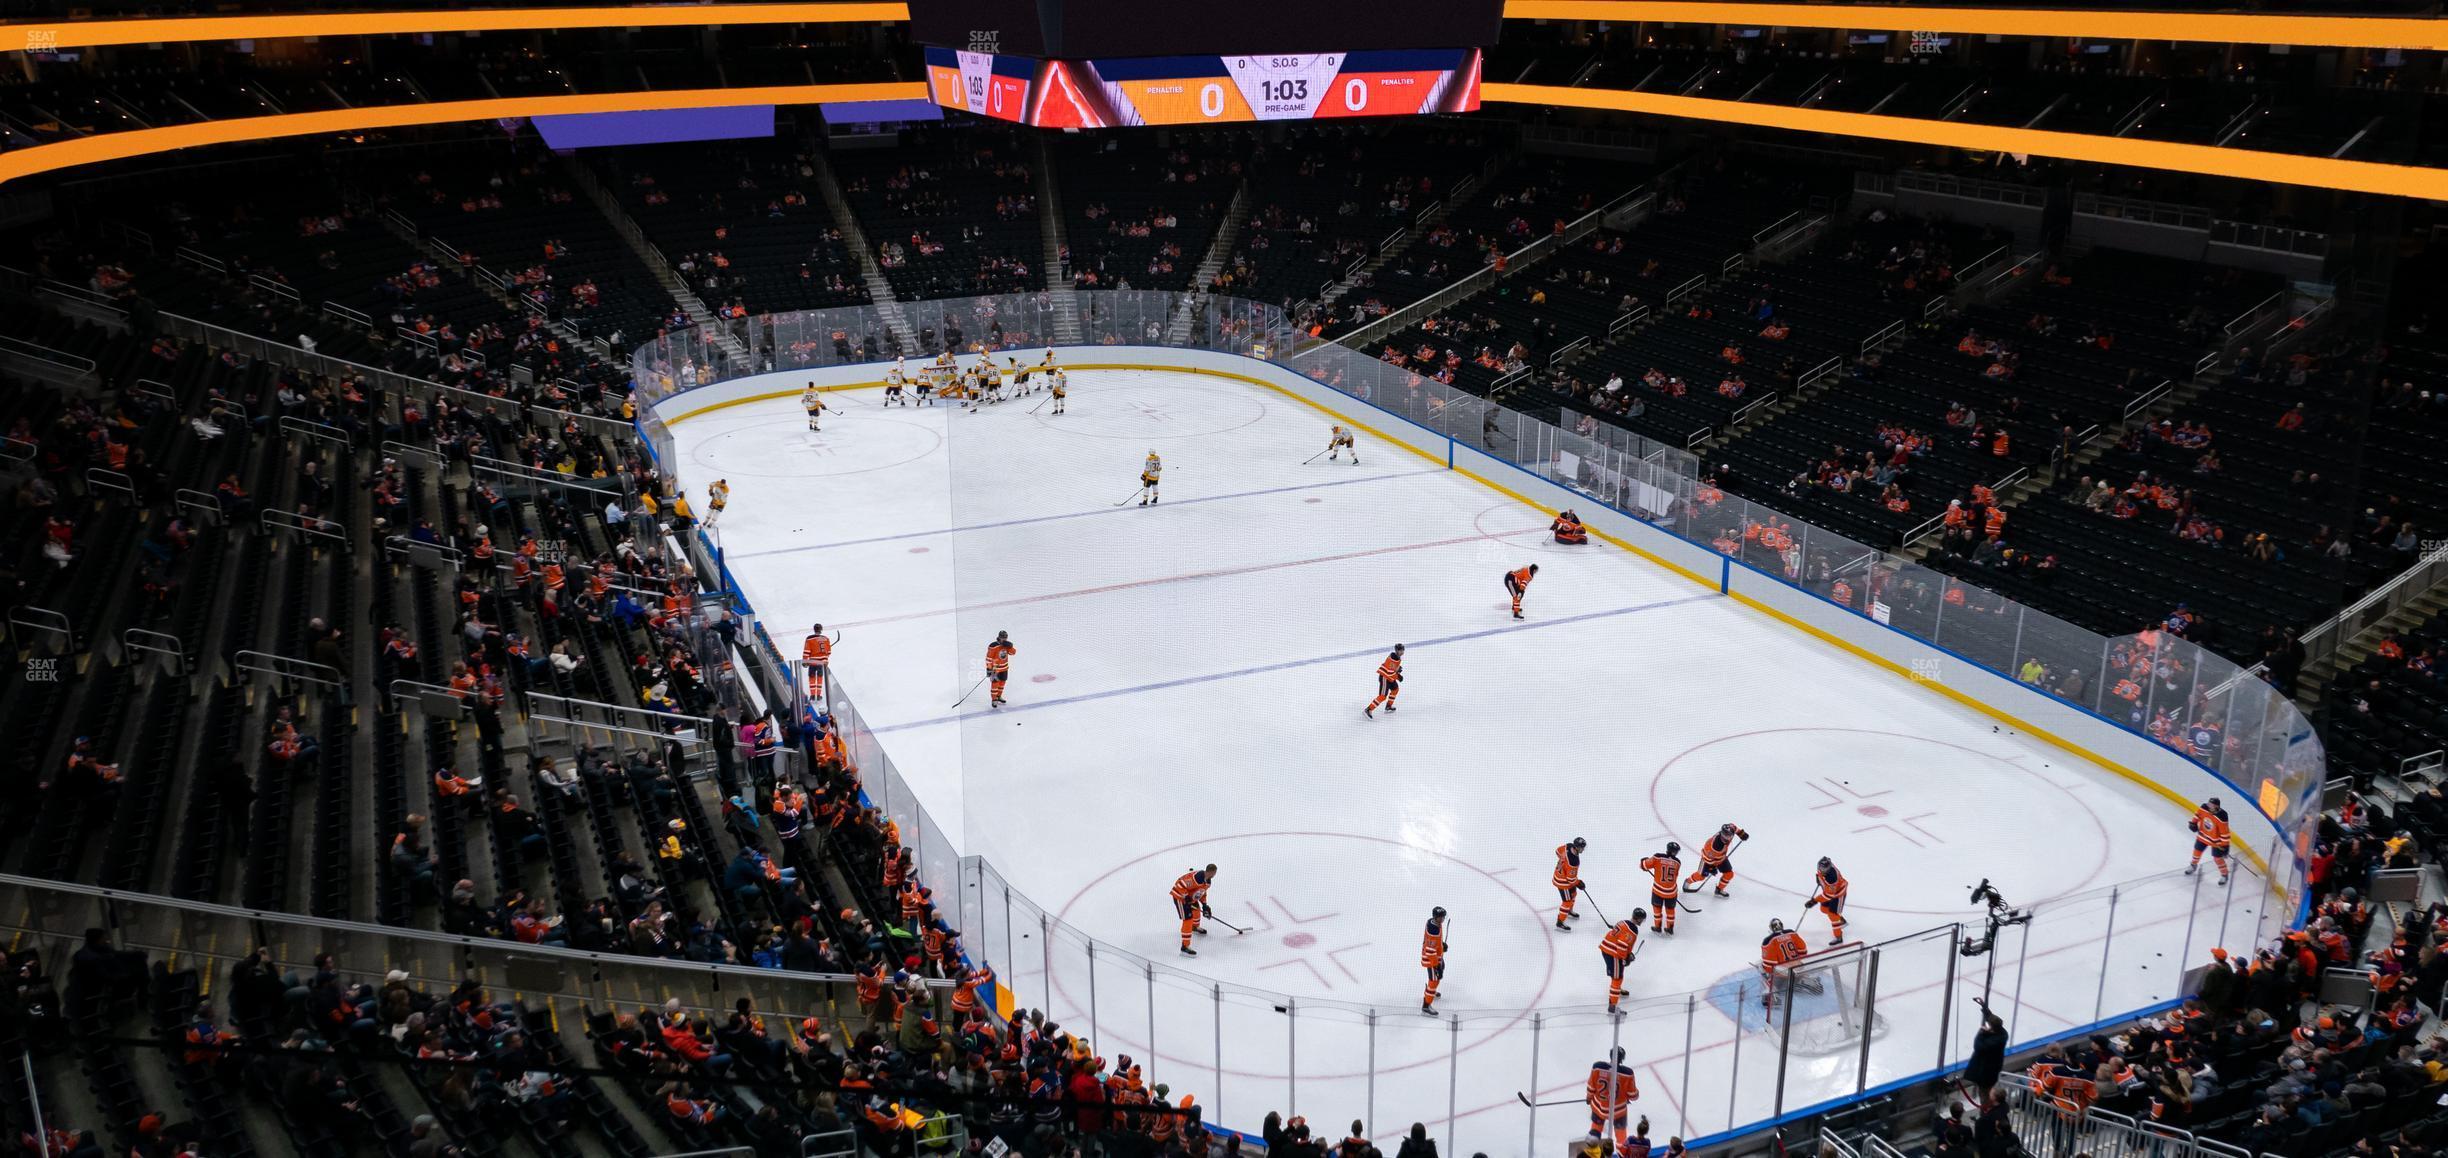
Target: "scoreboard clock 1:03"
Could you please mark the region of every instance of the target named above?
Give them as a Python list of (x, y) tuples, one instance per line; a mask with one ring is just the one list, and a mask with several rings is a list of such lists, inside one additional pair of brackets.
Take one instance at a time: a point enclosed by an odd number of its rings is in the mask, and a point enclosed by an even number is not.
[(1212, 55), (1041, 61), (1020, 56), (926, 48), (929, 79), (936, 103), (983, 115), (1049, 128), (1085, 128), (1443, 114), (1475, 111), (1479, 106), (1481, 55), (1478, 49), (1399, 49), (1343, 53)]

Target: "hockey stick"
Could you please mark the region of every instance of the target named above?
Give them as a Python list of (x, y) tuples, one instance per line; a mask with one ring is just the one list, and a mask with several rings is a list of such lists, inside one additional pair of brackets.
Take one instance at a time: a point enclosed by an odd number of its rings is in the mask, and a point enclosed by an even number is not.
[(1204, 914), (1206, 918), (1234, 931), (1238, 935), (1245, 934), (1247, 930), (1208, 912)]
[(1029, 409), (1028, 413), (1033, 415), (1052, 398), (1049, 393), (1046, 397), (1042, 398)]
[(1330, 447), (1326, 450), (1322, 450), (1313, 455), (1308, 459), (1304, 461), (1301, 465), (1308, 465), (1334, 448)]
[(1526, 1106), (1533, 1108), (1539, 1108), (1583, 1103), (1584, 1098), (1567, 1098), (1541, 1102), (1533, 1102), (1526, 1093), (1517, 1091), (1516, 1097)]
[(986, 683), (988, 676), (982, 675), (979, 681), (952, 705), (952, 709), (956, 709)]
[[(1706, 884), (1708, 874), (1704, 872), (1698, 882), (1685, 884), (1682, 891), (1686, 893), (1695, 893)], [(1729, 862), (1733, 853), (1747, 840), (1747, 836), (1739, 839), (1728, 847), (1725, 857)]]
[(1687, 901), (1678, 901), (1677, 906), (1681, 911), (1691, 913), (1698, 913), (1704, 911), (1699, 908), (1691, 904)]
[(1127, 503), (1133, 498), (1137, 497), (1146, 491), (1147, 487), (1143, 484), (1129, 495), (1126, 495), (1124, 499), (1112, 504), (1115, 508)]
[(1588, 898), (1593, 912), (1600, 918), (1601, 922), (1611, 928), (1614, 923), (1608, 918), (1594, 896), (1587, 889), (1584, 883), (1579, 890), (1582, 896)]

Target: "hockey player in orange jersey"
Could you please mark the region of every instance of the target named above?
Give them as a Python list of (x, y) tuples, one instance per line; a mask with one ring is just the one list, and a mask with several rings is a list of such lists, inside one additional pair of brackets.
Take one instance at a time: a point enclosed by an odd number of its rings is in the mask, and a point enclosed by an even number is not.
[(1630, 1105), (1640, 1096), (1633, 1068), (1624, 1062), (1625, 1050), (1615, 1046), (1608, 1058), (1594, 1063), (1585, 1087), (1586, 1099), (1591, 1118), (1588, 1140), (1594, 1146), (1602, 1141), (1610, 1125), (1615, 1152), (1622, 1155), (1629, 1141), (1628, 1124)]
[(1577, 837), (1556, 849), (1556, 865), (1551, 879), (1560, 899), (1554, 926), (1561, 931), (1570, 931), (1569, 921), (1578, 917), (1575, 907), (1577, 895), (1584, 887), (1579, 874), (1580, 856), (1587, 843), (1586, 839)]
[(1814, 890), (1806, 906), (1817, 906), (1829, 919), (1833, 933), (1830, 946), (1843, 944), (1845, 940), (1845, 922), (1843, 910), (1849, 886), (1830, 858), (1820, 857), (1814, 879)]
[(1609, 981), (1608, 1009), (1611, 1014), (1617, 1012), (1623, 995), (1626, 970), (1637, 953), (1639, 922), (1649, 915), (1636, 907), (1630, 918), (1614, 925), (1602, 940), (1600, 950)]
[(1445, 907), (1434, 907), (1423, 934), (1420, 962), (1427, 975), (1421, 1010), (1423, 1014), (1438, 1016), (1434, 1007), (1445, 972), (1445, 956), (1448, 946), (1447, 934), (1448, 916)]
[(1724, 897), (1729, 895), (1727, 890), (1735, 875), (1729, 858), (1735, 845), (1748, 839), (1748, 833), (1730, 822), (1725, 824), (1702, 845), (1699, 868), (1685, 880), (1684, 891), (1694, 891), (1711, 876), (1719, 878), (1713, 895)]
[(2186, 871), (2187, 875), (2195, 873), (2205, 849), (2211, 853), (2222, 885), (2228, 884), (2230, 879), (2229, 853), (2232, 840), (2232, 832), (2226, 813), (2218, 798), (2212, 797), (2200, 804), (2188, 825), (2195, 838), (2190, 862)]
[(1373, 719), (1376, 708), (1382, 705), (1389, 713), (1396, 710), (1396, 701), (1403, 677), (1403, 667), (1404, 645), (1397, 643), (1377, 669), (1378, 685), (1378, 694), (1364, 709), (1364, 716)]
[(1680, 844), (1669, 841), (1661, 853), (1645, 857), (1639, 863), (1639, 868), (1652, 875), (1652, 903), (1657, 908), (1651, 917), (1650, 930), (1671, 935), (1675, 930), (1680, 887), (1681, 863), (1679, 858)]

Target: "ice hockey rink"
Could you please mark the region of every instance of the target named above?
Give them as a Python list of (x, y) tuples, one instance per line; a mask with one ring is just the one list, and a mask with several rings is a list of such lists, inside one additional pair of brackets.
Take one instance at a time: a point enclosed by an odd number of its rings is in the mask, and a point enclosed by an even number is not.
[[(1985, 990), (2022, 1042), (2176, 996), (2182, 969), (2215, 945), (2248, 946), (2266, 888), (2186, 875), (2186, 812), (2178, 803), (1614, 546), (1549, 543), (1546, 513), (1362, 430), (1359, 466), (1317, 458), (1337, 417), (1255, 383), (1182, 371), (1077, 370), (1061, 417), (1030, 395), (980, 410), (882, 407), (878, 389), (833, 392), (821, 434), (806, 430), (796, 392), (702, 411), (673, 424), (678, 473), (694, 499), (718, 476), (733, 488), (715, 535), (734, 576), (786, 652), (816, 620), (841, 633), (834, 676), (943, 831), (993, 871), (961, 882), (964, 938), (1016, 997), (1207, 1107), (1210, 1121), (1254, 1132), (1265, 1111), (1294, 1109), (1329, 1137), (1360, 1116), (1387, 1146), (1417, 1120), (1456, 1155), (1519, 1153), (1584, 1132), (1578, 1104), (1530, 1111), (1516, 1097), (1575, 1100), (1593, 1061), (1622, 1046), (1656, 1135), (1702, 1136), (1965, 1057)], [(1648, 900), (1639, 858), (1679, 839), (1687, 869), (1721, 822), (1747, 829), (1729, 899), (1698, 892), (1672, 938), (1643, 933), (1624, 1019), (1606, 1018), (1597, 908), (1619, 919)], [(1849, 937), (1881, 951), (1837, 955), (1827, 991), (1762, 1012), (1756, 961), (1772, 916), (1824, 949), (1830, 928), (1801, 904), (1823, 854), (1850, 878)], [(1957, 921), (1982, 930), (1968, 890), (1984, 878), (2036, 917), (1979, 958), (1956, 955)], [(1221, 920), (1183, 957), (1166, 890), (1185, 869), (1220, 865), (1211, 903)], [(1419, 1014), (1421, 925), (1438, 904), (1453, 914), (1441, 1019)], [(1554, 932), (1553, 849), (1586, 837), (1579, 927)], [(1394, 642), (1409, 645), (1399, 712), (1364, 719), (1376, 665)], [(1018, 644), (1005, 709), (971, 690), (997, 630)], [(1129, 498), (1150, 449), (1163, 456), (1162, 502), (1143, 508)], [(1500, 574), (1539, 563), (1521, 622), (1510, 618)], [(1878, 1016), (1850, 1013), (1866, 987)]]

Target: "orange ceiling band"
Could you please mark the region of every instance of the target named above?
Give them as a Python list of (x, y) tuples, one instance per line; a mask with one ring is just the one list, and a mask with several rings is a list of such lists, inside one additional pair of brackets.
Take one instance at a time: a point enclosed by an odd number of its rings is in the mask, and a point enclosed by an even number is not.
[(2213, 146), (1782, 106), (1631, 91), (1490, 82), (1482, 86), (1482, 101), (1640, 113), (1970, 150), (2037, 155), (2087, 162), (2433, 200), (2448, 200), (2448, 169), (2304, 156)]
[(1846, 29), (1914, 30), (1972, 35), (2413, 49), (2448, 49), (2448, 21), (2426, 18), (2353, 17), (2195, 12), (1937, 7), (1890, 4), (1719, 3), (1684, 0), (1506, 0), (1505, 18)]
[(187, 148), (303, 135), (343, 133), (420, 125), (561, 114), (679, 109), (747, 105), (928, 99), (928, 87), (922, 82), (727, 88), (504, 98), (365, 107), (283, 115), (229, 119), (166, 127), (99, 134), (0, 153), (0, 184), (43, 172)]
[(488, 10), (442, 9), (407, 11), (29, 22), (0, 25), (0, 51), (36, 51), (112, 45), (224, 40), (623, 27), (663, 27), (771, 24), (862, 23), (907, 22), (908, 5), (898, 2), (816, 2), (618, 6)]

